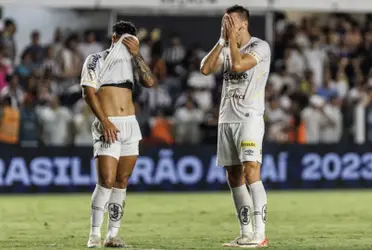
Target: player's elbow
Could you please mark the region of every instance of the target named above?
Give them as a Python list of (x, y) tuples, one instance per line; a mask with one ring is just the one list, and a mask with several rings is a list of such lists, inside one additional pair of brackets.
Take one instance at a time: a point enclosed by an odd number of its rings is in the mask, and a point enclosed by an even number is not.
[(144, 87), (148, 88), (152, 88), (156, 83), (156, 80), (153, 78), (149, 78), (151, 79), (147, 79), (144, 85)]
[(240, 73), (244, 72), (244, 71), (243, 67), (239, 64), (232, 64), (231, 67), (231, 71), (234, 73)]
[(211, 73), (208, 67), (205, 67), (203, 64), (200, 69), (200, 71), (202, 74), (206, 76), (211, 74)]

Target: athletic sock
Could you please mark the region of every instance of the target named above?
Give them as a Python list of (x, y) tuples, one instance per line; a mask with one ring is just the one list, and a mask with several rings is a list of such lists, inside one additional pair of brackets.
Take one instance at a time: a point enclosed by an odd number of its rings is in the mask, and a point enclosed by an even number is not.
[(254, 221), (255, 219), (254, 227), (254, 231), (260, 233), (265, 234), (266, 215), (267, 201), (267, 197), (265, 189), (263, 184), (262, 181), (258, 181), (254, 183), (249, 185), (251, 191), (254, 207)]
[(95, 234), (100, 236), (101, 234), (100, 230), (103, 222), (104, 218), (105, 207), (108, 201), (110, 196), (111, 190), (103, 187), (97, 184), (92, 196), (91, 201), (91, 229), (90, 234)]
[(240, 223), (240, 231), (241, 235), (247, 235), (247, 234), (252, 232), (252, 224), (251, 215), (253, 204), (249, 193), (247, 188), (245, 184), (239, 187), (231, 188), (231, 191), (235, 206), (239, 223)]
[(107, 237), (113, 237), (117, 236), (120, 226), (121, 219), (123, 215), (124, 211), (126, 195), (126, 189), (123, 189), (113, 188), (111, 194), (108, 205), (108, 228)]

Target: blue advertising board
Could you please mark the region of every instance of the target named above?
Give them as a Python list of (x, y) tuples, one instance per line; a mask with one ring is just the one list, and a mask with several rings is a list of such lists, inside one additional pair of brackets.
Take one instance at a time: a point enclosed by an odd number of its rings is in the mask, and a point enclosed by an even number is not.
[[(270, 145), (264, 145), (263, 161), (261, 173), (262, 179), (268, 189), (306, 189), (359, 188), (372, 187), (372, 153), (367, 146), (346, 145), (327, 146), (319, 145), (315, 146), (299, 145)], [(0, 145), (0, 193), (78, 192), (91, 191), (95, 185), (97, 177), (91, 148), (21, 148), (17, 146)], [(141, 155), (138, 159), (135, 169), (130, 179), (130, 191), (210, 191), (227, 189), (225, 172), (223, 168), (216, 166), (215, 146), (194, 146), (192, 147), (184, 147), (162, 148), (157, 147), (141, 149)]]

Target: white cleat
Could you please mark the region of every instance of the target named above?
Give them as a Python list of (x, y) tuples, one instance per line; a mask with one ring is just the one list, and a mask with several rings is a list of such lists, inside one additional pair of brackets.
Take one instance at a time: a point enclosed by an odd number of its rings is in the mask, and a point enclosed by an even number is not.
[(87, 247), (90, 248), (100, 248), (101, 246), (101, 237), (99, 235), (93, 234), (91, 235), (90, 235), (88, 240)]
[(117, 236), (115, 237), (107, 237), (104, 242), (104, 247), (113, 248), (125, 248), (125, 243)]
[(254, 234), (253, 232), (246, 235), (242, 235), (238, 237), (229, 243), (226, 243), (222, 246), (227, 247), (243, 247), (247, 244), (248, 244), (252, 241)]
[(248, 235), (242, 235), (237, 238), (233, 241), (229, 243), (224, 244), (225, 247), (247, 248), (259, 248), (268, 247), (268, 242), (264, 234), (254, 233), (252, 233)]

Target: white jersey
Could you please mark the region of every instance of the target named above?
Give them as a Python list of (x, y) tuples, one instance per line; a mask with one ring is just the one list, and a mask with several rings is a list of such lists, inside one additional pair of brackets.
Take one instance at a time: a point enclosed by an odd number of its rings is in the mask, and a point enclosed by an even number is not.
[(269, 75), (271, 55), (270, 48), (267, 42), (253, 36), (246, 45), (240, 48), (240, 54), (248, 54), (254, 57), (257, 61), (257, 65), (248, 71), (241, 73), (235, 73), (231, 72), (231, 57), (229, 48), (224, 48), (221, 53), (220, 57), (223, 61), (223, 84), (221, 98), (219, 117), (219, 123), (235, 123), (244, 122), (249, 119), (249, 114), (253, 112), (259, 115), (264, 115), (265, 95), (265, 87)]
[[(126, 76), (126, 79), (130, 79), (126, 82), (113, 80), (103, 84), (100, 80), (100, 74), (104, 66), (105, 59), (106, 59), (110, 52), (110, 50), (106, 50), (101, 52), (89, 55), (86, 59), (83, 66), (81, 76), (81, 81), (80, 86), (87, 86), (95, 88), (97, 92), (101, 87), (106, 86), (113, 86), (122, 87), (126, 88), (133, 89), (134, 82), (137, 78), (135, 74), (133, 73), (133, 69), (124, 71), (123, 69), (119, 68), (115, 68), (113, 74), (113, 79), (121, 76), (122, 72), (125, 72)], [(117, 61), (125, 59), (118, 58)]]

